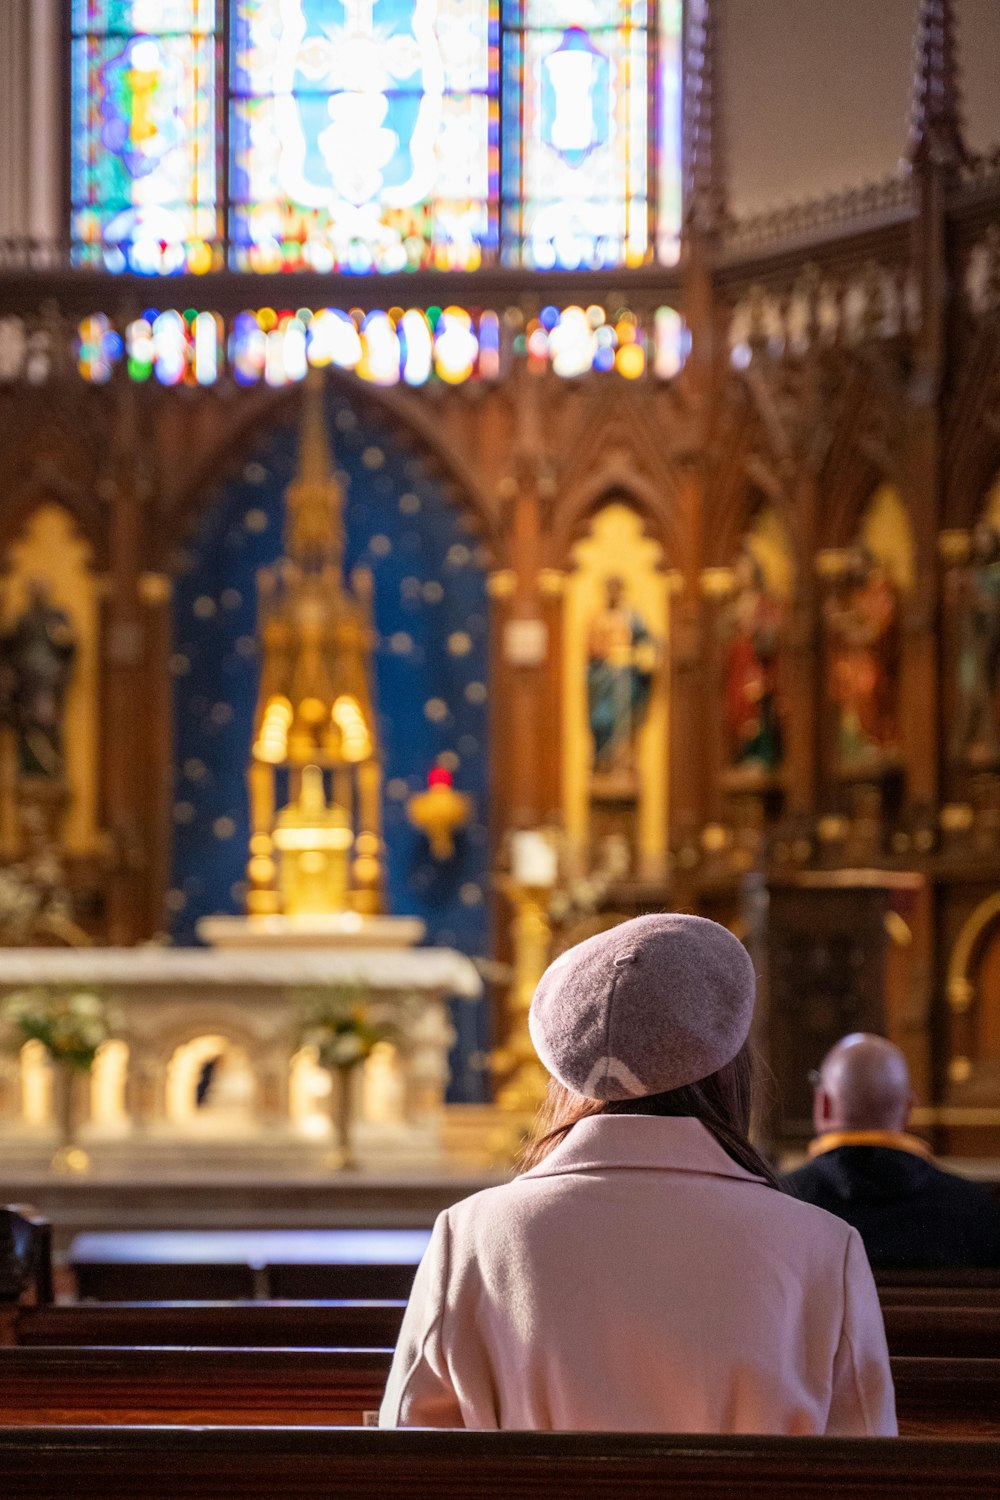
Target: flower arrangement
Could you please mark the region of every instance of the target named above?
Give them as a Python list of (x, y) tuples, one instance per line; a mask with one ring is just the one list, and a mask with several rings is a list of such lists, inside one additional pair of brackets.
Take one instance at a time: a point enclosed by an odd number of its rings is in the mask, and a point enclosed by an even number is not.
[(10, 994), (0, 1005), (0, 1014), (14, 1031), (18, 1047), (28, 1040), (40, 1041), (52, 1060), (80, 1072), (89, 1070), (101, 1045), (111, 1037), (120, 1022), (118, 1014), (103, 995), (93, 990), (57, 989), (40, 986)]
[(371, 1004), (369, 991), (363, 984), (344, 983), (306, 992), (300, 999), (299, 1045), (316, 1047), (319, 1065), (328, 1069), (351, 1069), (365, 1061), (379, 1042), (393, 1038), (395, 1028), (379, 1019), (377, 1009)]

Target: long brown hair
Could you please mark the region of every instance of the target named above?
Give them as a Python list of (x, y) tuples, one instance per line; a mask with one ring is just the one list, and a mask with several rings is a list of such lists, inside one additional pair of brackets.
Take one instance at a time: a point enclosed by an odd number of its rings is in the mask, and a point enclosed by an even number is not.
[(553, 1078), (549, 1082), (547, 1094), (536, 1119), (534, 1134), (522, 1153), (521, 1168), (523, 1172), (541, 1163), (580, 1120), (602, 1114), (620, 1114), (694, 1117), (701, 1122), (724, 1150), (739, 1166), (765, 1179), (774, 1189), (782, 1188), (774, 1170), (749, 1139), (754, 1098), (754, 1058), (748, 1045), (744, 1045), (735, 1058), (721, 1069), (702, 1080), (668, 1092), (617, 1101), (601, 1101), (577, 1095)]

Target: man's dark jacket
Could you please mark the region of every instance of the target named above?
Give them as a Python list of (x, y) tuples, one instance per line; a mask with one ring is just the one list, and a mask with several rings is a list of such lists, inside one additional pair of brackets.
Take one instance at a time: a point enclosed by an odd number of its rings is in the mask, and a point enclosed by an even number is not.
[(873, 1268), (971, 1268), (1000, 1267), (1000, 1202), (988, 1187), (944, 1171), (913, 1152), (880, 1145), (845, 1145), (824, 1152), (786, 1177), (785, 1184), (796, 1197), (816, 1205), (847, 1221), (859, 1231)]

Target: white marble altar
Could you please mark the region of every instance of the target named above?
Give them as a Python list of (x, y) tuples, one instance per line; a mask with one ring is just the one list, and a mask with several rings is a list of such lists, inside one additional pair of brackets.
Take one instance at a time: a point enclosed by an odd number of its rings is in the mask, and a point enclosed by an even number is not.
[[(453, 1032), (446, 1004), (450, 996), (471, 1000), (481, 993), (480, 977), (471, 961), (453, 950), (403, 947), (289, 947), (279, 944), (238, 948), (10, 949), (0, 954), (0, 998), (21, 988), (39, 986), (98, 989), (120, 1008), (123, 1024), (99, 1055), (90, 1080), (88, 1117), (79, 1133), (97, 1172), (318, 1171), (331, 1147), (330, 1091), (337, 1086), (297, 1041), (300, 994), (337, 982), (365, 987), (374, 1016), (393, 1025), (393, 1043), (380, 1043), (369, 1060), (354, 1071), (355, 1139), (361, 1165), (380, 1172), (442, 1161), (441, 1128)], [(8, 1168), (40, 1170), (51, 1156), (53, 1135), (48, 1065), (37, 1043), (0, 1061), (0, 1144)], [(221, 1056), (208, 1096), (199, 1106), (196, 1095), (205, 1062)]]

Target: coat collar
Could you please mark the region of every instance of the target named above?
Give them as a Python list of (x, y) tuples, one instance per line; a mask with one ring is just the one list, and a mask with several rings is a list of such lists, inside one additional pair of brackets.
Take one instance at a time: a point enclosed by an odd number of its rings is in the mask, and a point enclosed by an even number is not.
[(929, 1146), (920, 1139), (905, 1133), (880, 1130), (844, 1130), (825, 1133), (813, 1140), (808, 1149), (809, 1156), (813, 1158), (844, 1147), (862, 1146), (888, 1148), (921, 1157), (930, 1161), (932, 1154)]
[(735, 1178), (762, 1184), (765, 1179), (748, 1171), (732, 1160), (700, 1121), (692, 1117), (673, 1117), (644, 1115), (597, 1115), (580, 1120), (543, 1161), (521, 1176), (529, 1178), (619, 1169), (673, 1171)]

